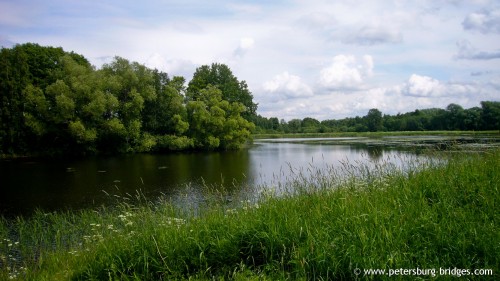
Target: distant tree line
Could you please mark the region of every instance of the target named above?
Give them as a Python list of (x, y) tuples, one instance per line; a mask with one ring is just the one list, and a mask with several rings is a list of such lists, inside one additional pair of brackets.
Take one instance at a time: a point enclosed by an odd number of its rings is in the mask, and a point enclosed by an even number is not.
[(404, 114), (390, 115), (383, 114), (379, 109), (370, 109), (366, 115), (362, 117), (346, 118), (338, 120), (329, 120), (319, 121), (313, 118), (307, 117), (303, 119), (293, 119), (287, 122), (276, 117), (267, 118), (257, 115), (253, 121), (257, 126), (256, 132), (261, 133), (313, 133), (336, 132), (360, 132), (393, 131), (425, 131), (448, 130), (500, 130), (500, 102), (496, 101), (481, 101), (481, 107), (473, 107), (465, 110), (461, 105), (451, 104), (444, 109), (435, 108), (418, 110)]
[(84, 56), (70, 52), (65, 52), (62, 48), (44, 47), (37, 44), (28, 43), (10, 48), (2, 48), (0, 52), (0, 155), (30, 155), (87, 154), (162, 151), (193, 149), (236, 149), (246, 142), (255, 126), (250, 120), (254, 119), (257, 107), (245, 82), (237, 79), (225, 64), (204, 65), (197, 69), (190, 83), (186, 86), (184, 77), (174, 76), (119, 57), (97, 70)]

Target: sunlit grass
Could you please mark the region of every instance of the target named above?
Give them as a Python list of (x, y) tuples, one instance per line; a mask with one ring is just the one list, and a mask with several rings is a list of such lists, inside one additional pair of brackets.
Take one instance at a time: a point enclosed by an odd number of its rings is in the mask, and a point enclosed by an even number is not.
[[(0, 226), (0, 279), (38, 280), (119, 280), (232, 279), (236, 280), (355, 279), (354, 268), (462, 268), (467, 269), (488, 268), (498, 275), (500, 260), (500, 201), (499, 182), (500, 150), (479, 153), (454, 155), (446, 162), (425, 162), (407, 165), (404, 169), (382, 164), (369, 167), (360, 163), (344, 163), (341, 173), (330, 170), (313, 170), (306, 176), (298, 171), (288, 183), (266, 189), (258, 199), (245, 200), (230, 206), (215, 198), (206, 206), (180, 209), (167, 201), (152, 203), (138, 195), (115, 206), (96, 210), (50, 214), (39, 212), (29, 219), (3, 220)], [(370, 279), (377, 276), (359, 276)]]

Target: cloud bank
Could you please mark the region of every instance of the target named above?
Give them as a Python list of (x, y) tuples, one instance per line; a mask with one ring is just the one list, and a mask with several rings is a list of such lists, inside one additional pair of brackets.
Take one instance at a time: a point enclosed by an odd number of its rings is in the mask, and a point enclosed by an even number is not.
[(183, 75), (188, 81), (198, 66), (215, 62), (227, 64), (238, 78), (247, 82), (259, 106), (258, 113), (264, 116), (288, 119), (310, 117), (321, 119), (342, 118), (365, 114), (371, 108), (378, 108), (384, 113), (410, 112), (418, 108), (445, 107), (451, 102), (467, 107), (478, 106), (481, 100), (500, 100), (500, 8), (497, 0), (463, 1), (423, 1), (375, 0), (245, 1), (153, 0), (144, 2), (103, 0), (98, 2), (51, 0), (43, 1), (0, 1), (0, 45), (8, 47), (18, 43), (34, 42), (44, 45), (57, 46), (82, 54), (98, 67), (116, 55), (168, 72), (170, 76)]

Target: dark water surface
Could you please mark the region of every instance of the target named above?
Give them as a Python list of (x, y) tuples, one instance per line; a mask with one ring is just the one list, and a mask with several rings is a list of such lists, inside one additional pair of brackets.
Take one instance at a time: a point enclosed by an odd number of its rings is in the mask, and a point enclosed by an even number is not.
[(140, 154), (111, 157), (99, 157), (74, 160), (31, 160), (21, 159), (0, 161), (0, 213), (6, 215), (29, 214), (38, 208), (44, 211), (75, 209), (97, 206), (110, 203), (115, 195), (136, 194), (137, 189), (150, 199), (163, 195), (174, 198), (183, 196), (189, 200), (198, 200), (204, 196), (206, 191), (203, 186), (210, 185), (225, 186), (235, 195), (245, 194), (258, 192), (259, 186), (268, 185), (277, 181), (287, 180), (290, 170), (306, 170), (310, 167), (340, 166), (342, 161), (361, 162), (394, 161), (397, 165), (409, 157), (416, 157), (414, 153), (394, 148), (375, 148), (364, 145), (330, 145), (261, 141), (255, 141), (254, 145), (247, 149), (225, 152), (206, 152), (174, 153), (158, 155)]

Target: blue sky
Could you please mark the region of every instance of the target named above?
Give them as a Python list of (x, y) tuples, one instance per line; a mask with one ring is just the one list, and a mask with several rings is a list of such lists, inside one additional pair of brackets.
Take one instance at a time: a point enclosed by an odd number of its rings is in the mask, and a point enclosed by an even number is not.
[(366, 115), (369, 109), (377, 108), (388, 115), (433, 107), (444, 107), (453, 102), (468, 108), (478, 105), (483, 100), (500, 100), (500, 0), (423, 0), (419, 1), (387, 0), (354, 1), (348, 0), (328, 1), (324, 0), (238, 1), (156, 0), (150, 1), (6, 0), (0, 0), (0, 45), (10, 47), (18, 43), (34, 42), (43, 45), (56, 46), (85, 55), (97, 68), (117, 55), (190, 80), (197, 66), (218, 62), (227, 64), (238, 78), (247, 82), (259, 106), (258, 113), (267, 117), (276, 117), (286, 119), (311, 117), (323, 120)]

